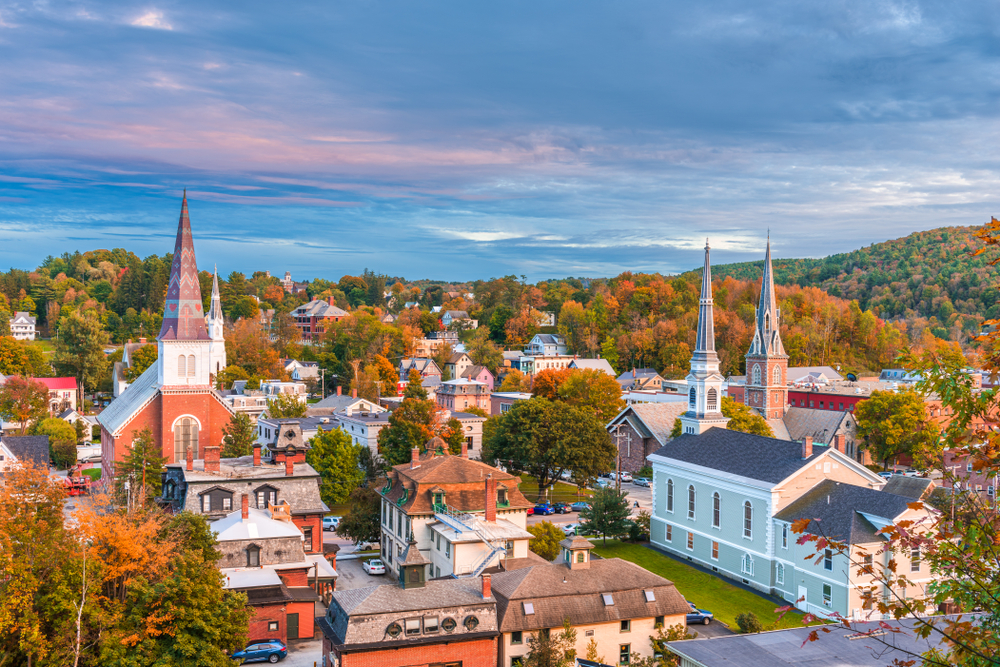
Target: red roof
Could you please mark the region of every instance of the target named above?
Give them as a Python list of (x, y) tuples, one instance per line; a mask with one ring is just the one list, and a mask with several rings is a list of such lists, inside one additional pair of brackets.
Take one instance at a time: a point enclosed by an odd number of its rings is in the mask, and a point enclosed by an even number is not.
[(71, 390), (75, 391), (77, 388), (77, 382), (75, 377), (64, 377), (58, 378), (43, 377), (32, 379), (46, 385), (50, 391), (63, 390)]

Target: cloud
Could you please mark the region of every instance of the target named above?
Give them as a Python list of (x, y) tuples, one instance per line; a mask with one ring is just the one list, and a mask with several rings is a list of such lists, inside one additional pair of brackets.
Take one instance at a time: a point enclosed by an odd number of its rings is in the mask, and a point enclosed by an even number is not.
[(136, 26), (165, 30), (173, 30), (172, 25), (165, 20), (163, 12), (156, 10), (150, 10), (131, 21), (131, 25)]

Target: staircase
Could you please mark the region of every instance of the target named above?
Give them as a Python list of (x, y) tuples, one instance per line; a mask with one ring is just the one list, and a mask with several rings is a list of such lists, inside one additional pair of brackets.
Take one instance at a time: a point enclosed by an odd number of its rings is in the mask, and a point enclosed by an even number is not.
[[(478, 577), (482, 572), (497, 555), (506, 550), (505, 540), (491, 540), (475, 527), (475, 515), (458, 511), (448, 505), (434, 505), (435, 517), (440, 521), (461, 533), (473, 533), (486, 545), (489, 550), (487, 554), (476, 563), (471, 573), (463, 576)], [(452, 573), (453, 577), (458, 578), (458, 574)]]

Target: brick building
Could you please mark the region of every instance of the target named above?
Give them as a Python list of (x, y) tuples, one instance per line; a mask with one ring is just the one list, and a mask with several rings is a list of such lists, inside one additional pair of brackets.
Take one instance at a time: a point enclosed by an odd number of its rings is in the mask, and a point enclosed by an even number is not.
[(206, 447), (220, 445), (223, 429), (234, 413), (212, 386), (212, 377), (226, 366), (221, 305), (216, 277), (208, 316), (203, 312), (202, 299), (186, 197), (185, 195), (180, 216), (161, 330), (157, 338), (158, 359), (98, 416), (101, 427), (102, 464), (107, 479), (113, 474), (116, 461), (124, 458), (139, 430), (149, 428), (157, 445), (169, 464), (185, 460), (187, 451), (191, 450), (194, 458), (201, 458)]
[(294, 309), (291, 314), (304, 341), (321, 339), (330, 324), (337, 322), (348, 316), (347, 312), (323, 300), (313, 297), (312, 300)]
[(606, 427), (618, 449), (620, 470), (632, 473), (647, 465), (646, 457), (656, 451), (670, 440), (674, 422), (689, 408), (686, 402), (670, 402), (668, 403), (636, 403), (623, 409)]
[(484, 383), (464, 378), (444, 381), (436, 389), (436, 401), (439, 406), (452, 411), (462, 411), (470, 407), (474, 407), (485, 410), (490, 409), (490, 388)]

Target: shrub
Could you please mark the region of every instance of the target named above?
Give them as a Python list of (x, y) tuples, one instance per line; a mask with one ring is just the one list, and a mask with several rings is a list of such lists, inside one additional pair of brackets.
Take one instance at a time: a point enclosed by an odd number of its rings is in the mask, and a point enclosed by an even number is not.
[(760, 621), (753, 612), (745, 612), (740, 614), (736, 617), (736, 621), (741, 633), (756, 633), (761, 632), (763, 628)]

